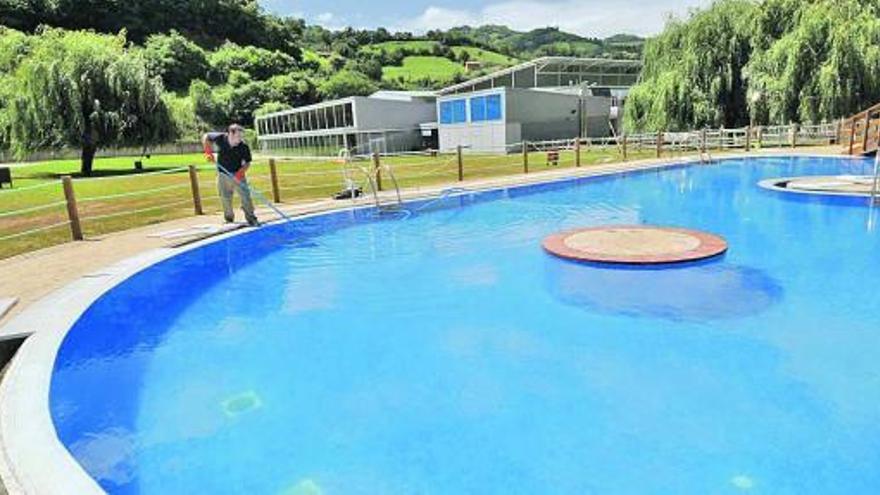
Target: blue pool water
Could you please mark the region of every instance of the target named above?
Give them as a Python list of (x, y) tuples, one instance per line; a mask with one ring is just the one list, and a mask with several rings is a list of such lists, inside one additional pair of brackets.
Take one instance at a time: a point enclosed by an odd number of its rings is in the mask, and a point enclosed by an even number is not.
[[(124, 494), (229, 493), (301, 495), (364, 494), (717, 494), (729, 493), (864, 494), (880, 492), (880, 236), (869, 226), (871, 212), (862, 202), (805, 199), (759, 188), (757, 181), (776, 176), (868, 173), (868, 161), (776, 158), (677, 168), (469, 195), (431, 206), (410, 218), (377, 220), (369, 211), (339, 213), (297, 221), (293, 242), (283, 242), (284, 228), (270, 227), (180, 255), (142, 272), (104, 296), (85, 313), (65, 339), (56, 361), (50, 396), (51, 411), (60, 439), (107, 492)], [(725, 236), (731, 248), (722, 259), (663, 270), (612, 269), (565, 262), (541, 251), (542, 237), (562, 229), (610, 223), (645, 223), (701, 229)]]

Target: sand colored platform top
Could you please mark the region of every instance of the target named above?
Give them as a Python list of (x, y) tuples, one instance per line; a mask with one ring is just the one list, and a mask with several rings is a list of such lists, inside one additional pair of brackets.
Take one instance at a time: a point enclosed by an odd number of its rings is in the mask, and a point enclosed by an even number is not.
[(727, 251), (727, 243), (721, 237), (698, 231), (676, 228), (635, 225), (622, 225), (586, 228), (558, 233), (545, 238), (543, 248), (552, 254), (572, 260), (624, 264), (650, 264), (673, 263), (699, 260), (719, 255)]
[(844, 175), (837, 176), (813, 176), (799, 177), (788, 179), (785, 185), (785, 189), (790, 189), (802, 191), (825, 192), (860, 195), (870, 195), (873, 184), (873, 178), (868, 176)]

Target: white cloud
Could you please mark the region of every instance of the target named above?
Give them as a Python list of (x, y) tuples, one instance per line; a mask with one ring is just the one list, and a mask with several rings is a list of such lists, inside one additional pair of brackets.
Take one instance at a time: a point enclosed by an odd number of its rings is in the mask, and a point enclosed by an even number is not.
[(320, 23), (325, 24), (333, 22), (335, 19), (335, 15), (330, 12), (325, 12), (315, 16), (315, 20)]
[(606, 0), (563, 0), (548, 2), (533, 0), (509, 0), (486, 5), (476, 9), (453, 9), (437, 6), (429, 6), (419, 15), (414, 18), (402, 21), (396, 28), (418, 32), (434, 29), (444, 29), (464, 25), (478, 26), (488, 24), (501, 24), (516, 30), (527, 30), (549, 26), (558, 27), (562, 30), (586, 36), (597, 36), (602, 37), (623, 32), (644, 35), (655, 34), (661, 30), (669, 13), (684, 15), (691, 7), (709, 4), (709, 0), (663, 1), (641, 0), (611, 3)]

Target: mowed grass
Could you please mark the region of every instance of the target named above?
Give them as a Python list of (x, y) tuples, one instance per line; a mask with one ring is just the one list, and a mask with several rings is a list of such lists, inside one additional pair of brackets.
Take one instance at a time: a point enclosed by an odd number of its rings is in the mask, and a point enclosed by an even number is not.
[[(99, 159), (95, 166), (95, 178), (78, 177), (79, 163), (74, 160), (54, 161), (12, 169), (16, 188), (0, 190), (0, 258), (71, 241), (71, 237), (60, 177), (71, 174), (85, 238), (96, 238), (108, 233), (194, 215), (194, 211), (188, 166), (196, 166), (201, 200), (209, 223), (219, 221), (220, 204), (216, 190), (216, 171), (200, 154), (158, 156), (144, 160), (144, 172), (135, 173), (132, 164), (136, 158)], [(277, 158), (281, 202), (287, 204), (330, 197), (344, 187), (343, 166), (334, 160), (316, 161)], [(425, 155), (415, 154), (382, 158), (383, 163), (390, 165), (394, 178), (384, 174), (382, 181), (385, 189), (393, 188), (393, 178), (403, 188), (456, 183), (458, 175), (457, 157), (453, 154)], [(505, 155), (464, 154), (464, 179), (490, 178), (524, 173), (522, 154)], [(267, 157), (256, 159), (248, 175), (250, 184), (271, 200), (271, 183)], [(532, 173), (550, 169), (575, 167), (574, 152), (563, 151), (558, 166), (548, 165), (546, 152), (529, 153), (529, 169)], [(622, 161), (617, 147), (609, 146), (582, 150), (582, 166)], [(633, 151), (629, 159), (652, 157), (653, 150)], [(353, 174), (365, 190), (369, 188), (362, 171)], [(369, 170), (371, 163), (366, 160), (355, 162), (356, 170)], [(24, 235), (18, 235), (35, 229), (46, 229)]]
[(459, 46), (455, 46), (451, 48), (458, 58), (462, 52), (468, 52), (471, 61), (478, 61), (488, 66), (510, 66), (521, 62), (520, 60), (496, 52), (490, 51), (475, 47)]
[(369, 51), (380, 51), (393, 52), (402, 50), (417, 51), (425, 51), (433, 49), (435, 46), (439, 46), (439, 42), (428, 40), (408, 40), (404, 41), (389, 41), (368, 45), (362, 48), (362, 50)]
[(383, 79), (390, 79), (419, 80), (428, 79), (439, 82), (448, 82), (453, 80), (456, 75), (464, 73), (464, 67), (460, 64), (443, 57), (429, 56), (409, 56), (404, 59), (402, 66), (385, 66), (383, 69)]

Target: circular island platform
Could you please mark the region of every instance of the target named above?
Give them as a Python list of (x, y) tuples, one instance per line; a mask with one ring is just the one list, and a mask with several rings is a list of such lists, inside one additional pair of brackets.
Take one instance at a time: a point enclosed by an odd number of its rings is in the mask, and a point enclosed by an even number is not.
[(679, 228), (637, 225), (617, 225), (585, 228), (557, 233), (545, 238), (543, 246), (547, 252), (560, 257), (577, 261), (617, 264), (634, 264), (641, 265), (679, 263), (706, 259), (723, 254), (729, 246), (722, 237), (703, 232)]
[(759, 182), (760, 187), (773, 190), (810, 195), (843, 196), (858, 197), (870, 197), (874, 184), (873, 177), (860, 175), (838, 175), (834, 176), (808, 176), (781, 178), (767, 179)]

